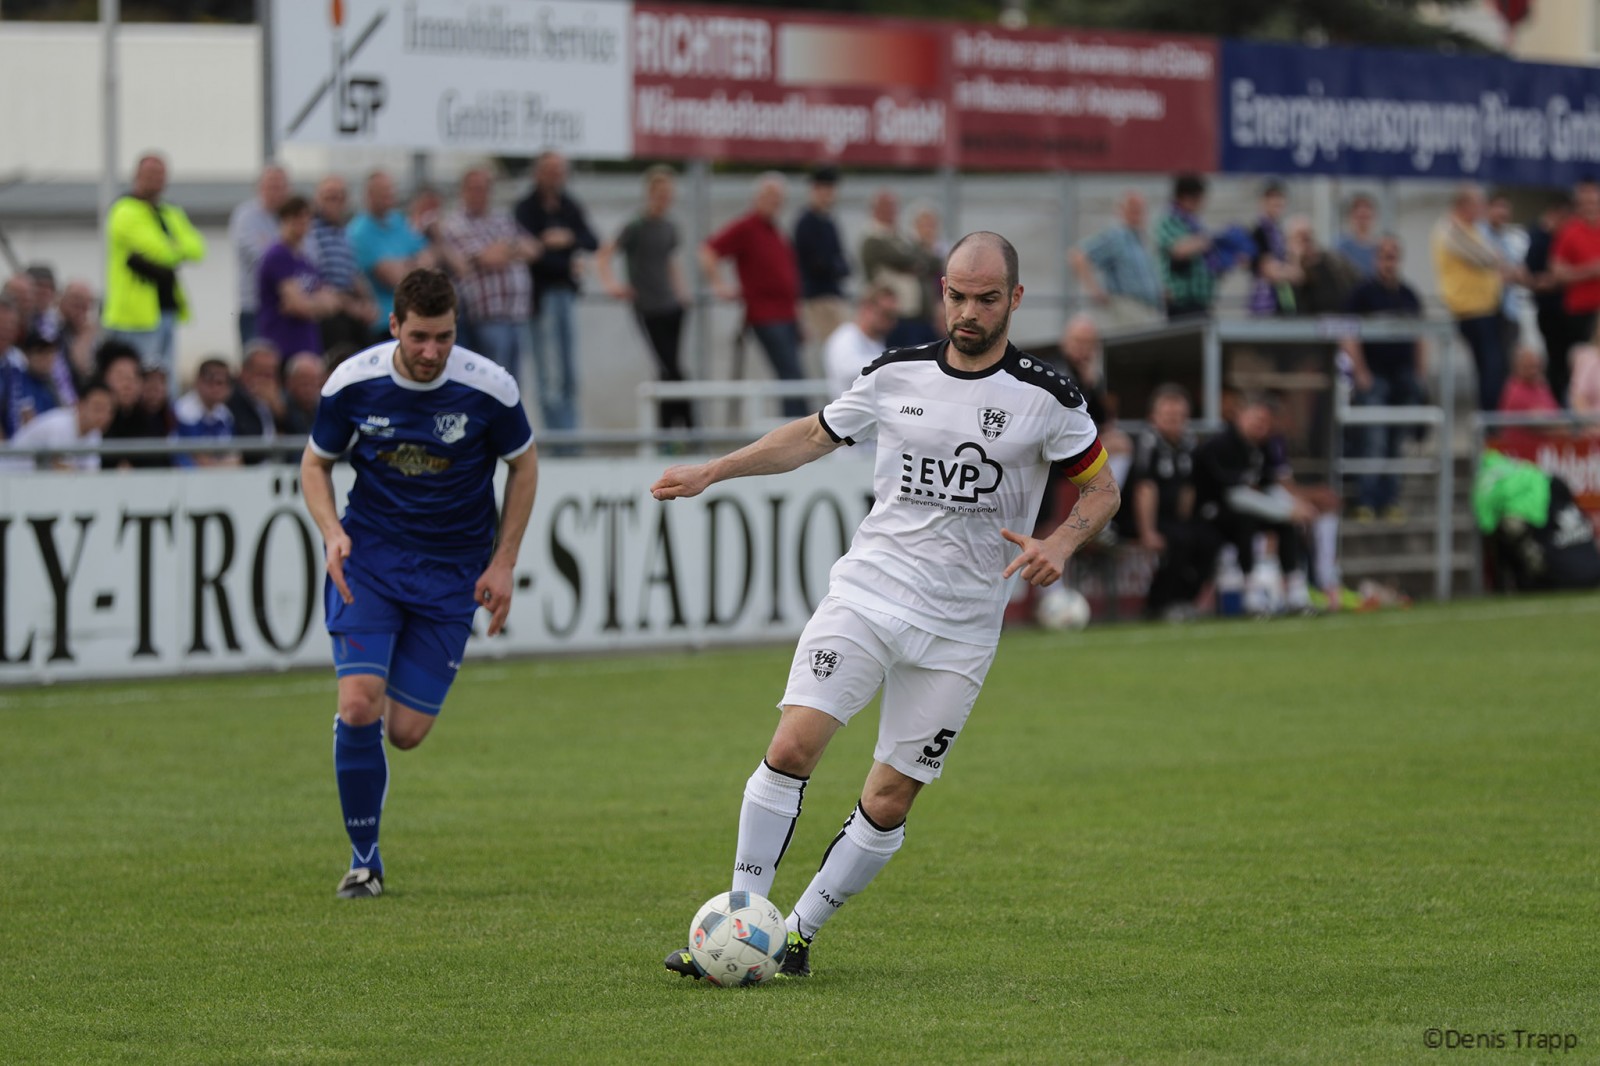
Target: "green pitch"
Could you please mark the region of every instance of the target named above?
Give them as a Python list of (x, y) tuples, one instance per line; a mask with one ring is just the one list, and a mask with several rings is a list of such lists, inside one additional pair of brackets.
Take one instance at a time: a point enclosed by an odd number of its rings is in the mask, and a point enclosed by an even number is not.
[[(1530, 1061), (1515, 1045), (1554, 1032), (1579, 1042), (1564, 1061), (1600, 1059), (1600, 711), (1596, 670), (1600, 598), (1490, 602), (1318, 620), (1010, 634), (944, 780), (923, 793), (899, 857), (817, 938), (810, 981), (723, 992), (669, 976), (659, 965), (702, 900), (727, 887), (740, 791), (770, 732), (790, 649), (468, 665), (434, 734), (417, 752), (394, 752), (383, 839), (390, 887), (378, 901), (336, 902), (331, 891), (347, 860), (331, 768), (332, 676), (302, 674), (0, 691), (0, 1062), (1147, 1062), (1392, 1063)], [(786, 910), (849, 809), (871, 753), (874, 713), (838, 737), (805, 796), (805, 813), (773, 895)], [(1425, 1043), (1501, 1039), (1505, 1051), (1428, 1049)]]

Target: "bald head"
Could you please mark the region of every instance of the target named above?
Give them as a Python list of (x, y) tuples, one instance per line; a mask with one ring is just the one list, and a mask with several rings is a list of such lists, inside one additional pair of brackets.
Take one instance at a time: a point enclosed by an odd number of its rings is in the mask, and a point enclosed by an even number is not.
[(290, 194), (290, 185), (287, 173), (283, 167), (274, 164), (266, 167), (258, 178), (257, 193), (261, 205), (269, 212), (275, 214), (288, 198)]
[(987, 257), (998, 257), (1007, 291), (1015, 289), (1019, 282), (1019, 263), (1015, 248), (1006, 238), (990, 231), (975, 231), (961, 238), (950, 251), (946, 261), (946, 275), (957, 271), (958, 257), (960, 261), (959, 271), (967, 273), (985, 272), (990, 263)]
[(787, 195), (787, 180), (780, 172), (767, 172), (757, 176), (752, 197), (752, 208), (756, 214), (769, 219), (775, 217), (783, 208)]
[(1023, 288), (1017, 282), (1017, 262), (1015, 250), (1002, 236), (989, 232), (968, 234), (958, 242), (946, 259), (943, 287), (943, 299), (947, 330), (952, 350), (975, 362), (960, 368), (975, 371), (1001, 357), (1006, 349), (1010, 315), (1020, 302)]
[(1067, 359), (1076, 367), (1091, 367), (1096, 361), (1100, 353), (1101, 340), (1098, 327), (1094, 319), (1087, 313), (1078, 313), (1071, 318), (1064, 329), (1060, 347)]
[(344, 180), (335, 174), (322, 178), (316, 187), (313, 201), (316, 214), (324, 220), (332, 224), (343, 225), (348, 197), (348, 189)]
[(1147, 207), (1145, 199), (1138, 191), (1129, 190), (1125, 192), (1119, 203), (1118, 208), (1119, 215), (1127, 226), (1134, 231), (1142, 231), (1146, 220)]
[(167, 167), (165, 161), (161, 156), (151, 154), (141, 157), (136, 166), (130, 192), (136, 197), (151, 200), (157, 199), (165, 189), (167, 181)]

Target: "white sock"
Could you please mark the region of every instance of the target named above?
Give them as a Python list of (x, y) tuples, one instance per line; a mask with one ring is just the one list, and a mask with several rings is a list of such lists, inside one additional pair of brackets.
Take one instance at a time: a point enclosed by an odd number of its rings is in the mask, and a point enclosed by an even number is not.
[(1297, 569), (1288, 574), (1285, 580), (1285, 605), (1292, 609), (1301, 609), (1309, 606), (1310, 602), (1308, 581), (1305, 571)]
[(905, 824), (884, 831), (873, 824), (858, 804), (825, 854), (819, 870), (796, 904), (787, 921), (788, 928), (809, 940), (846, 901), (866, 888), (904, 842)]
[(1324, 589), (1337, 589), (1342, 582), (1338, 561), (1339, 516), (1335, 514), (1325, 514), (1317, 517), (1312, 524), (1312, 535), (1314, 547), (1315, 572)]
[(789, 843), (799, 816), (807, 779), (794, 777), (774, 770), (763, 760), (746, 784), (741, 807), (735, 865), (731, 888), (736, 891), (749, 891), (769, 898), (777, 867)]

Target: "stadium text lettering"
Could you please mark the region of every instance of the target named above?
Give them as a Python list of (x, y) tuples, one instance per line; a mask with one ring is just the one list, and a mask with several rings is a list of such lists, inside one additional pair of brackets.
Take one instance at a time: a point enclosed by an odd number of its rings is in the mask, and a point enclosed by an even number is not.
[[(73, 637), (96, 629), (75, 623), (74, 610), (106, 614), (116, 612), (119, 595), (129, 591), (116, 582), (87, 590), (76, 584), (86, 555), (104, 555), (130, 548), (136, 557), (122, 574), (133, 573), (134, 644), (127, 653), (133, 659), (162, 657), (170, 651), (156, 645), (158, 606), (180, 567), (187, 563), (189, 639), (184, 654), (238, 653), (242, 648), (237, 620), (240, 608), (246, 610), (259, 640), (275, 652), (293, 651), (304, 641), (311, 628), (323, 566), (307, 518), (298, 507), (281, 506), (265, 515), (248, 547), (248, 586), (240, 590), (232, 577), (236, 562), (242, 561), (235, 519), (228, 511), (120, 511), (111, 533), (95, 514), (31, 517), (23, 520), (32, 537), (11, 537), (12, 518), (0, 519), (0, 586), (16, 587), (6, 576), (35, 567), (48, 585), (53, 611), (47, 634), (36, 623), (13, 635), (13, 612), (38, 619), (37, 605), (0, 599), (0, 665), (29, 663), (35, 656), (35, 641), (48, 635), (47, 663), (76, 661)], [(274, 569), (280, 550), (291, 562), (288, 576)], [(174, 558), (174, 548), (186, 549), (187, 560)], [(240, 605), (234, 597), (245, 591), (248, 602)], [(107, 572), (100, 568), (96, 581), (107, 582)], [(90, 542), (113, 537), (111, 546)]]
[[(543, 596), (543, 626), (552, 637), (570, 637), (590, 618), (606, 633), (686, 630), (691, 627), (721, 630), (758, 623), (778, 624), (814, 607), (826, 589), (826, 568), (848, 548), (857, 516), (847, 516), (841, 500), (834, 493), (818, 492), (798, 501), (769, 495), (764, 509), (749, 499), (731, 495), (707, 497), (693, 505), (643, 508), (638, 496), (565, 497), (551, 504), (547, 550), (560, 590)], [(686, 574), (697, 574), (698, 587), (691, 587)], [(697, 553), (703, 566), (689, 565)]]

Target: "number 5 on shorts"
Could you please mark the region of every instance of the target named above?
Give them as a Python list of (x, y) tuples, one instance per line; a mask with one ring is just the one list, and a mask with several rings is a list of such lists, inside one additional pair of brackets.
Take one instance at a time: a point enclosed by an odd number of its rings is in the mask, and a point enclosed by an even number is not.
[(941, 729), (935, 736), (932, 742), (923, 749), (923, 754), (930, 759), (936, 759), (942, 756), (948, 749), (951, 741), (957, 734), (957, 730)]

